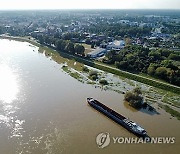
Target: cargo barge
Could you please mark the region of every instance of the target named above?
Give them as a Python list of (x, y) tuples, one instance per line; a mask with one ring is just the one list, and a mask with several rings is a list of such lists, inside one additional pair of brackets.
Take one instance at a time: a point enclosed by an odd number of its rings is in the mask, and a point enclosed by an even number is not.
[(94, 108), (95, 109), (102, 113), (111, 119), (125, 128), (129, 131), (138, 136), (142, 136), (142, 137), (147, 135), (147, 133), (145, 129), (143, 128), (138, 124), (118, 113), (105, 105), (96, 100), (92, 98), (87, 98), (87, 100), (88, 104)]

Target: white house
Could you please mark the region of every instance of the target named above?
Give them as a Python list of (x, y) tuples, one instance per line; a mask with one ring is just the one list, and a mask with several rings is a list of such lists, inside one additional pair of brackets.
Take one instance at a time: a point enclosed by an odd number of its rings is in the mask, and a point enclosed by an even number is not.
[(109, 43), (106, 48), (108, 49), (106, 50), (117, 50), (118, 51), (122, 49), (122, 47), (123, 49), (125, 45), (125, 41), (123, 40), (116, 40), (114, 41)]

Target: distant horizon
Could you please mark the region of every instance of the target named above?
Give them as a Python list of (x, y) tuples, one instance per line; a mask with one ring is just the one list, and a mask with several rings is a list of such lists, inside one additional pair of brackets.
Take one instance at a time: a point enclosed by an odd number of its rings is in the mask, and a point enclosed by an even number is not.
[(170, 9), (166, 8), (168, 9), (161, 8), (157, 9), (159, 8), (153, 9), (155, 8), (147, 8), (149, 9), (144, 8), (130, 9), (119, 9), (113, 8), (115, 9), (109, 8), (90, 8), (86, 9), (80, 8), (75, 9), (77, 8), (70, 9), (66, 8), (68, 9), (0, 9), (0, 11), (63, 11), (70, 10), (74, 11), (83, 10), (123, 10), (121, 11), (126, 10), (144, 10), (142, 11), (146, 10), (150, 10), (148, 11), (153, 10), (151, 11), (155, 10), (174, 11), (180, 11), (180, 9), (174, 9), (168, 8)]
[(29, 1), (19, 0), (5, 0), (7, 1), (2, 1), (0, 4), (0, 10), (50, 10), (85, 10), (89, 9), (92, 10), (96, 9), (101, 10), (114, 10), (129, 9), (127, 10), (135, 9), (139, 9), (141, 10), (146, 9), (154, 10), (152, 9), (165, 10), (180, 10), (180, 0), (125, 0), (127, 1), (121, 0), (105, 0), (107, 1), (101, 0), (64, 0), (33, 0)]

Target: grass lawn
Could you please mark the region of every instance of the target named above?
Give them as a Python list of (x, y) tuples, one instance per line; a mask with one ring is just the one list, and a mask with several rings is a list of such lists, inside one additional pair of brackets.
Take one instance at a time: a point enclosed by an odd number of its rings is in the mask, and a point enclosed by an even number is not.
[(82, 46), (83, 45), (85, 49), (85, 54), (89, 53), (90, 52), (94, 49), (91, 48), (91, 45), (85, 44), (83, 42)]

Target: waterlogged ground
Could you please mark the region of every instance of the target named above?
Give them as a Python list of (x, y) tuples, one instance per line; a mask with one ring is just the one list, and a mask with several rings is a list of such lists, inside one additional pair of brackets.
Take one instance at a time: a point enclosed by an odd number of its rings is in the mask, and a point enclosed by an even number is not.
[[(43, 50), (29, 44), (30, 43), (5, 40), (0, 40), (0, 153), (5, 154), (49, 154), (72, 153), (76, 154), (93, 153), (125, 153), (130, 154), (135, 152), (140, 154), (147, 153), (169, 153), (178, 154), (180, 141), (180, 123), (175, 116), (173, 117), (163, 109), (158, 106), (162, 101), (169, 104), (173, 103), (173, 108), (178, 109), (178, 96), (174, 94), (165, 92), (134, 81), (122, 78), (97, 70), (99, 78), (96, 82), (88, 78), (88, 72), (82, 72), (83, 65), (75, 61), (60, 57), (57, 53)], [(157, 136), (175, 137), (175, 144), (114, 144), (112, 138), (120, 136), (125, 137), (135, 137), (135, 136), (117, 124), (87, 105), (86, 97), (93, 97), (114, 109), (118, 112), (142, 125), (147, 131), (149, 136), (159, 137)], [(123, 101), (124, 95), (121, 93), (133, 89), (135, 85), (142, 87), (145, 96), (155, 109), (153, 112), (146, 109), (136, 110)], [(95, 140), (97, 135), (103, 132), (108, 132), (111, 138), (109, 146), (103, 149), (98, 148)], [(105, 86), (99, 85), (99, 80), (105, 78), (109, 84)]]
[[(82, 66), (87, 68), (87, 71), (83, 71), (83, 69), (80, 71), (68, 66), (66, 62), (61, 68), (71, 76), (75, 78), (79, 81), (83, 83), (90, 84), (94, 85), (95, 88), (99, 88), (106, 91), (106, 90), (110, 90), (123, 94), (134, 89), (136, 87), (140, 87), (141, 91), (142, 90), (144, 98), (144, 101), (148, 103), (149, 105), (153, 105), (154, 103), (159, 104), (160, 107), (163, 107), (160, 105), (166, 105), (173, 109), (174, 110), (180, 113), (180, 99), (179, 95), (174, 93), (165, 91), (139, 82), (122, 77), (109, 73), (105, 72), (95, 68), (93, 68), (86, 65)], [(94, 80), (91, 79), (89, 74), (91, 72), (94, 71), (98, 73), (98, 79)], [(105, 80), (109, 83), (107, 85), (103, 85), (98, 82), (101, 80)], [(74, 65), (76, 65), (76, 62), (74, 62)]]

